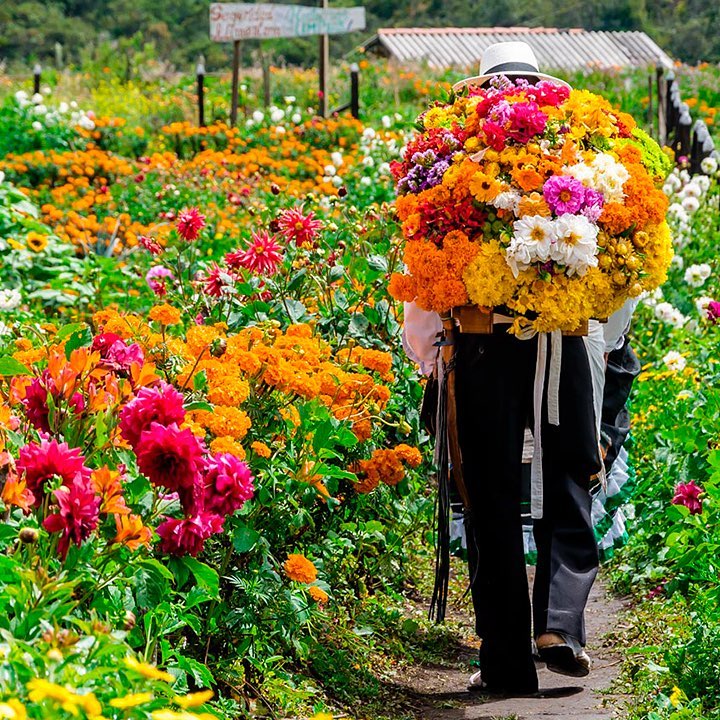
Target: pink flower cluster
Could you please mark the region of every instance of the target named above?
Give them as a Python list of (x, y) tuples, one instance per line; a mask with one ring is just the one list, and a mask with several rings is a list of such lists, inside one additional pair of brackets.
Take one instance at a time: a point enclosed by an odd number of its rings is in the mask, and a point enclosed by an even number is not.
[[(28, 420), (39, 431), (47, 433), (51, 432), (49, 399), (52, 399), (54, 407), (59, 407), (62, 393), (57, 387), (48, 370), (44, 370), (40, 376), (35, 378), (25, 390), (25, 395), (22, 400)], [(81, 414), (85, 408), (85, 400), (80, 392), (75, 392), (69, 400), (69, 405), (77, 415)]]
[(582, 214), (591, 222), (596, 222), (602, 212), (604, 201), (603, 195), (595, 190), (584, 185), (581, 181), (569, 176), (554, 175), (547, 180), (543, 187), (543, 196), (548, 205), (555, 215), (559, 216), (565, 214)]
[(120, 427), (122, 436), (135, 450), (139, 470), (155, 485), (177, 495), (184, 513), (183, 519), (168, 518), (158, 526), (157, 532), (161, 539), (161, 550), (173, 554), (198, 554), (211, 534), (222, 533), (224, 518), (239, 509), (253, 496), (254, 488), (252, 475), (246, 463), (227, 453), (209, 454), (205, 445), (189, 429), (180, 427), (185, 419), (182, 394), (166, 382), (152, 388), (143, 388), (120, 412)]
[(702, 504), (701, 497), (703, 490), (693, 480), (683, 483), (679, 483), (675, 486), (674, 495), (671, 501), (672, 504), (685, 506), (689, 510), (690, 514), (700, 514), (702, 511)]
[[(476, 108), (477, 115), (483, 119), (481, 129), (489, 146), (498, 151), (502, 150), (509, 139), (526, 145), (533, 137), (543, 134), (549, 117), (541, 110), (541, 106), (558, 106), (568, 98), (570, 92), (567, 87), (544, 81), (533, 86), (522, 80), (511, 83), (505, 79), (497, 82), (489, 88), (471, 89), (471, 94), (484, 96)], [(508, 102), (508, 97), (515, 96), (523, 92), (527, 99), (519, 102)]]

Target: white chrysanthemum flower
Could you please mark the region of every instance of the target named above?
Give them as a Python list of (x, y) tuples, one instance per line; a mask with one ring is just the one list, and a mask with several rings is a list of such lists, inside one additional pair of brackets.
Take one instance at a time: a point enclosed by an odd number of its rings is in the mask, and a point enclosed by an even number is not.
[(291, 95), (288, 95), (283, 98), (286, 105), (291, 105), (296, 102), (296, 97)]
[(95, 124), (93, 120), (85, 115), (82, 115), (79, 119), (77, 124), (82, 128), (89, 131), (95, 129)]
[(703, 193), (701, 185), (694, 179), (694, 180), (688, 183), (683, 189), (683, 195), (686, 197), (691, 197), (700, 198)]
[(37, 121), (33, 121), (32, 126), (33, 130), (38, 131), (38, 132), (43, 130), (44, 128), (43, 124), (40, 122), (36, 120)]
[(523, 217), (513, 223), (514, 235), (506, 251), (506, 260), (511, 268), (515, 277), (523, 270), (536, 262), (547, 262), (550, 258), (550, 250), (554, 237), (553, 221), (539, 215)]
[(669, 218), (677, 220), (678, 222), (682, 222), (688, 220), (689, 216), (686, 209), (683, 206), (683, 205), (677, 202), (673, 202), (669, 207), (667, 213)]
[(368, 176), (363, 176), (360, 180), (361, 185), (366, 187), (371, 185), (372, 183), (372, 179)]
[(284, 119), (285, 115), (284, 111), (278, 108), (274, 108), (270, 114), (271, 122), (275, 123), (279, 123), (280, 121)]
[(376, 132), (373, 128), (369, 127), (366, 127), (363, 132), (362, 137), (367, 140), (370, 139), (374, 138), (376, 136)]
[(362, 160), (362, 164), (366, 167), (372, 167), (376, 164), (375, 163), (374, 159), (370, 156), (365, 156)]
[(713, 298), (706, 296), (701, 296), (695, 300), (695, 305), (698, 312), (703, 318), (707, 318), (707, 311), (709, 306), (712, 301), (713, 303)]
[(516, 214), (518, 211), (518, 207), (521, 197), (520, 193), (513, 190), (509, 190), (498, 194), (491, 202), (491, 203), (496, 209), (509, 210)]
[(718, 164), (717, 160), (713, 157), (710, 156), (703, 159), (700, 165), (701, 171), (707, 175), (713, 175), (717, 172), (718, 168)]
[(0, 183), (3, 183), (5, 179), (5, 173), (2, 171), (0, 171)]
[(335, 175), (336, 175), (337, 171), (336, 167), (331, 164), (329, 164), (324, 167), (324, 174), (331, 177)]
[(382, 162), (378, 167), (378, 174), (382, 176), (389, 175), (391, 171), (389, 163), (385, 162)]
[(390, 128), (392, 121), (389, 115), (383, 115), (381, 119), (382, 124), (385, 129)]
[(686, 367), (686, 359), (678, 351), (672, 350), (667, 353), (663, 358), (663, 362), (669, 370), (674, 372), (681, 371)]
[(13, 310), (19, 306), (21, 301), (21, 295), (19, 291), (15, 289), (0, 289), (0, 310), (7, 311)]
[(294, 113), (291, 118), (291, 120), (295, 125), (299, 124), (302, 120), (302, 116), (298, 113)]
[(588, 268), (597, 266), (597, 243), (598, 227), (582, 215), (564, 214), (554, 221), (554, 240), (550, 248), (550, 256), (552, 260), (568, 268), (567, 275), (584, 275)]
[(0, 321), (0, 336), (8, 336), (12, 334), (12, 327)]
[(696, 197), (691, 195), (686, 197), (682, 201), (682, 206), (688, 213), (692, 215), (698, 210), (700, 206), (700, 202)]
[(709, 188), (711, 183), (711, 179), (705, 175), (698, 175), (694, 177), (694, 181), (701, 189), (703, 194), (705, 194)]
[(681, 255), (677, 254), (674, 254), (671, 260), (671, 267), (678, 269), (683, 269), (684, 265), (684, 261)]
[(341, 167), (344, 163), (343, 156), (341, 152), (336, 151), (331, 153), (331, 161), (336, 168)]
[(684, 279), (687, 283), (693, 287), (701, 287), (705, 283), (712, 273), (710, 265), (706, 263), (694, 264), (688, 267), (685, 272)]
[(257, 110), (252, 113), (252, 118), (255, 123), (262, 123), (264, 119), (264, 113), (258, 110)]
[(655, 315), (658, 319), (664, 322), (669, 323), (671, 322), (675, 311), (675, 309), (672, 304), (665, 301), (661, 302), (657, 302), (654, 309)]
[(334, 175), (331, 180), (332, 184), (336, 187), (338, 187), (342, 186), (344, 181), (343, 180), (340, 175)]

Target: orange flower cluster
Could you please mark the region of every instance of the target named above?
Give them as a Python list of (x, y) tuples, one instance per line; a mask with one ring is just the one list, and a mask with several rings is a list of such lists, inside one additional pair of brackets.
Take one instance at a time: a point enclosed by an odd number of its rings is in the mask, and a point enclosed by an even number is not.
[(289, 554), (283, 566), (283, 568), (288, 578), (296, 582), (307, 584), (313, 583), (317, 578), (317, 569), (311, 561), (301, 554)]
[(369, 460), (360, 460), (349, 469), (358, 475), (359, 479), (355, 486), (355, 490), (360, 493), (368, 493), (377, 488), (381, 482), (391, 486), (397, 485), (405, 476), (404, 464), (412, 468), (418, 467), (422, 461), (422, 456), (419, 450), (405, 444), (400, 444), (392, 449), (376, 449)]

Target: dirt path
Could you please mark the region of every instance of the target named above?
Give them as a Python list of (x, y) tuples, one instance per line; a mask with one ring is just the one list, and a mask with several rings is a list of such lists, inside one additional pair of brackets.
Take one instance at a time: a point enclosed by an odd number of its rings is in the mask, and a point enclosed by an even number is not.
[(466, 692), (468, 676), (475, 670), (469, 664), (478, 651), (469, 646), (462, 647), (455, 667), (413, 667), (394, 681), (413, 697), (417, 718), (424, 720), (527, 720), (536, 718), (546, 720), (605, 720), (613, 717), (612, 697), (607, 691), (620, 671), (620, 657), (609, 644), (605, 636), (616, 628), (623, 608), (622, 603), (608, 594), (600, 579), (595, 585), (587, 607), (586, 622), (588, 637), (588, 651), (593, 659), (593, 670), (587, 678), (581, 679), (570, 678), (555, 674), (543, 669), (539, 670), (541, 698), (489, 699)]

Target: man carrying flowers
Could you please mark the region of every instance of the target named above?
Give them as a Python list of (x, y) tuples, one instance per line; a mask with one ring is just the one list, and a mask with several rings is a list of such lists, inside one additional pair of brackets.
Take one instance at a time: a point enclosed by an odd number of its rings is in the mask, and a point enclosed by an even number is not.
[[(473, 603), (481, 642), (480, 671), (471, 678), (471, 689), (517, 694), (534, 693), (538, 688), (533, 649), (552, 671), (580, 677), (589, 673), (590, 661), (585, 651), (584, 607), (597, 572), (598, 556), (591, 516), (590, 481), (602, 469), (599, 453), (599, 413), (605, 344), (599, 319), (607, 319), (631, 299), (663, 282), (671, 256), (670, 234), (665, 220), (666, 200), (651, 169), (663, 166), (662, 152), (628, 115), (615, 111), (605, 100), (539, 72), (532, 49), (524, 43), (501, 43), (485, 50), (479, 76), (456, 83), (449, 104), (436, 104), (419, 118), (420, 130), (393, 169), (398, 185), (397, 211), (403, 226), (405, 274), (391, 278), (390, 293), (406, 303), (405, 346), (426, 371), (434, 372), (439, 386), (436, 457), (439, 480), (439, 562), (432, 608), (441, 620), (447, 588), (448, 511), (451, 481), (463, 500)], [(538, 554), (531, 609), (523, 551), (521, 482), (523, 454), (532, 457), (530, 511)]]

